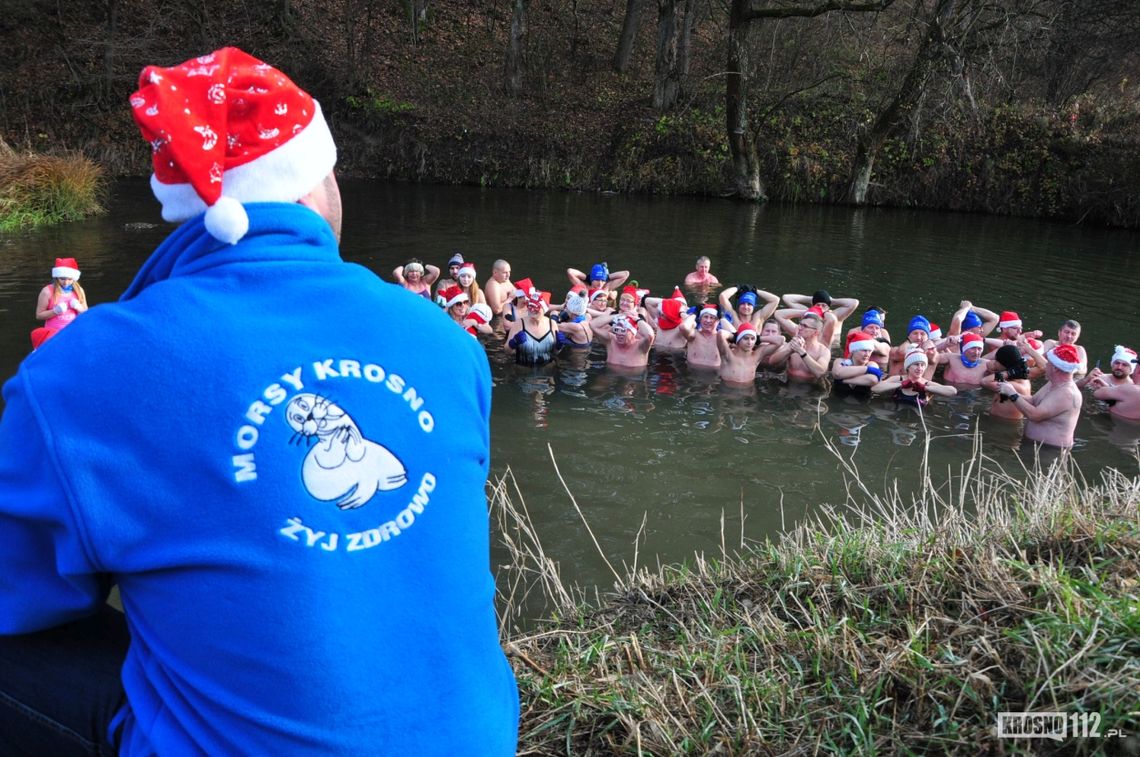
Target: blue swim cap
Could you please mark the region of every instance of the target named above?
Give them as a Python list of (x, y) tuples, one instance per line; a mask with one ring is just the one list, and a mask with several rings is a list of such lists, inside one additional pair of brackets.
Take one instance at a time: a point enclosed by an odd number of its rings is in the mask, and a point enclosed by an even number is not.
[(963, 318), (962, 329), (965, 330), (982, 326), (983, 324), (981, 319), (974, 311), (970, 310)]
[(749, 291), (740, 295), (738, 299), (738, 305), (746, 303), (753, 305), (755, 307), (757, 303), (757, 295), (753, 292)]
[(916, 315), (909, 321), (907, 332), (908, 334), (915, 330), (921, 330), (925, 332), (929, 335), (931, 329), (930, 324), (928, 319), (921, 315)]
[(881, 314), (876, 310), (869, 310), (863, 315), (862, 319), (861, 326), (865, 327), (869, 325), (876, 325), (880, 327), (884, 325)]
[(607, 280), (609, 275), (608, 271), (608, 267), (606, 263), (600, 263), (594, 265), (591, 269), (589, 280), (591, 281), (600, 280)]

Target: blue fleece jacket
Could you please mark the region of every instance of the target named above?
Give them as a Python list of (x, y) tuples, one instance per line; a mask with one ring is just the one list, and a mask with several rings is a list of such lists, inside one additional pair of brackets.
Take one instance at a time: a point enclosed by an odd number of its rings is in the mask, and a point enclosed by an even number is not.
[(94, 308), (27, 359), (5, 387), (0, 437), (0, 633), (25, 633), (84, 616), (104, 601), (107, 575), (119, 583), (132, 639), (122, 675), (128, 703), (115, 720), (123, 729), (123, 754), (514, 754), (519, 704), (514, 679), (497, 640), (484, 487), (489, 457), (490, 375), (483, 348), (432, 304), (341, 260), (328, 224), (303, 205), (249, 205), (250, 232), (234, 247), (213, 240), (199, 218), (181, 225), (153, 254), (119, 302)]

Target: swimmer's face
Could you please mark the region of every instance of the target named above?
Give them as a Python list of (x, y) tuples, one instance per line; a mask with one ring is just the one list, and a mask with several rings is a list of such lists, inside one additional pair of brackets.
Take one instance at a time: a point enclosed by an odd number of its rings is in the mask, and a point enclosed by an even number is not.
[(714, 329), (718, 319), (716, 315), (711, 313), (705, 313), (700, 315), (699, 320), (699, 325), (701, 330), (708, 331)]
[(769, 337), (778, 336), (780, 333), (779, 325), (774, 323), (766, 323), (761, 330), (761, 335)]
[(742, 302), (738, 304), (738, 313), (744, 318), (750, 317), (754, 312), (755, 308), (753, 304), (749, 302)]
[(1074, 344), (1080, 336), (1080, 329), (1071, 327), (1064, 324), (1058, 332), (1058, 342), (1062, 344)]
[(864, 326), (862, 330), (869, 335), (874, 338), (878, 338), (883, 328), (876, 324), (869, 324)]
[(814, 318), (805, 318), (800, 322), (797, 334), (806, 338), (807, 337), (816, 334), (820, 328), (820, 322)]
[(474, 282), (475, 278), (473, 274), (467, 273), (463, 273), (458, 276), (458, 281), (461, 286), (465, 288), (470, 286)]
[(695, 271), (699, 274), (703, 275), (707, 274), (710, 270), (711, 266), (710, 262), (702, 260), (697, 262), (695, 266)]
[(739, 347), (745, 351), (751, 351), (757, 343), (757, 337), (755, 333), (750, 332), (741, 336), (736, 342)]
[(921, 376), (925, 371), (927, 367), (925, 360), (920, 360), (913, 363), (906, 369), (907, 375), (911, 378), (916, 378)]
[(634, 338), (634, 332), (626, 327), (622, 327), (618, 328), (614, 328), (612, 332), (615, 340), (622, 345), (627, 345), (633, 342)]
[(591, 279), (589, 282), (589, 288), (593, 289), (597, 289), (601, 288), (605, 286), (608, 280), (606, 279)]
[(459, 320), (462, 320), (468, 313), (470, 309), (470, 302), (464, 301), (450, 307), (451, 314)]
[(926, 342), (929, 333), (921, 329), (914, 329), (908, 335), (908, 342), (915, 344), (920, 344)]
[(619, 297), (619, 310), (628, 312), (633, 310), (635, 306), (635, 301), (633, 295), (624, 294)]
[(607, 297), (603, 296), (598, 296), (590, 301), (589, 307), (596, 310), (603, 311), (607, 308)]
[(65, 277), (57, 277), (55, 280), (61, 289), (65, 289), (73, 285), (76, 279)]
[(981, 357), (983, 350), (982, 346), (975, 345), (968, 348), (963, 351), (964, 357), (971, 362), (976, 361)]
[(405, 268), (404, 275), (405, 280), (411, 283), (419, 282), (422, 278), (422, 272), (417, 268), (413, 268), (411, 269)]
[(502, 283), (508, 282), (511, 274), (511, 268), (508, 266), (493, 269), (493, 277), (497, 282)]
[(1112, 374), (1115, 378), (1120, 379), (1131, 376), (1135, 368), (1134, 364), (1128, 361), (1113, 361), (1111, 364), (1111, 368)]
[(1019, 326), (1012, 326), (1001, 329), (1002, 337), (1009, 340), (1015, 340), (1022, 332), (1022, 328)]
[(859, 350), (851, 352), (851, 359), (854, 365), (866, 365), (870, 358), (871, 354), (870, 350)]
[(448, 265), (448, 271), (450, 278), (455, 279), (461, 266), (457, 263)]

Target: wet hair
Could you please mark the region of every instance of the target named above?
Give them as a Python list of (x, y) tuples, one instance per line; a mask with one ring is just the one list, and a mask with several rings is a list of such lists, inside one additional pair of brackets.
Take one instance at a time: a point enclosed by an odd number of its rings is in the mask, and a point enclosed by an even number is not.
[(1081, 330), (1081, 326), (1079, 322), (1070, 318), (1069, 320), (1063, 321), (1062, 328), (1067, 328), (1079, 331)]

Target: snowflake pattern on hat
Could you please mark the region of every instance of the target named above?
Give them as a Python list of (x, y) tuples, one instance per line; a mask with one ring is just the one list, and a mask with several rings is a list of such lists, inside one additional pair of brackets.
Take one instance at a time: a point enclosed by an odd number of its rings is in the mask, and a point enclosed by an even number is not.
[(141, 72), (138, 90), (130, 98), (133, 117), (152, 149), (153, 170), (152, 187), (163, 206), (163, 218), (169, 221), (183, 221), (207, 210), (206, 227), (215, 237), (233, 243), (242, 237), (249, 223), (241, 202), (293, 202), (307, 194), (332, 170), (337, 153), (318, 103), (277, 69), (232, 46), (167, 69), (149, 65)]

